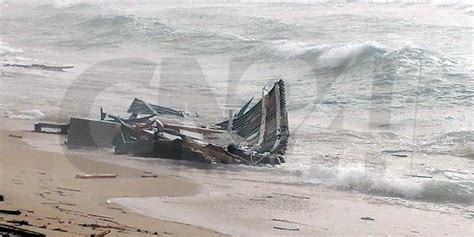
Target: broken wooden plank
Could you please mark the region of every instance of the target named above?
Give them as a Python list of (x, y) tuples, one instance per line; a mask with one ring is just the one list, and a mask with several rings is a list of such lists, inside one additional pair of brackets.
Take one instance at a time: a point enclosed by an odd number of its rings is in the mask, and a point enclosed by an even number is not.
[(40, 123), (36, 123), (34, 126), (34, 131), (36, 132), (43, 133), (60, 134), (64, 134), (62, 135), (68, 134), (69, 124), (48, 123), (47, 123), (41, 122)]
[(222, 133), (226, 133), (226, 131), (222, 130), (213, 129), (207, 128), (198, 127), (185, 125), (175, 124), (165, 123), (164, 126), (166, 128), (180, 129), (189, 131), (203, 134)]
[(89, 179), (106, 178), (115, 178), (119, 175), (115, 174), (78, 174), (77, 173), (76, 178), (81, 179)]
[(114, 218), (106, 216), (95, 214), (93, 214), (87, 213), (87, 215), (95, 217), (98, 217), (108, 219), (112, 219)]
[(67, 230), (63, 229), (58, 227), (58, 228), (51, 229), (54, 231), (63, 232), (69, 232)]
[(57, 188), (57, 189), (69, 191), (77, 192), (81, 192), (81, 190), (68, 188), (58, 187)]
[(20, 138), (20, 139), (23, 138), (23, 137), (19, 135), (9, 134), (9, 137)]
[(14, 226), (2, 224), (0, 224), (0, 235), (3, 236), (13, 236), (32, 237), (45, 237), (46, 235), (41, 233), (24, 229)]
[(92, 234), (91, 237), (102, 237), (112, 232), (109, 230), (105, 230), (101, 232), (96, 234)]
[(31, 69), (35, 69), (51, 71), (59, 71), (63, 72), (66, 69), (71, 69), (75, 66), (53, 66), (42, 64), (5, 64), (2, 66), (9, 67), (17, 67)]
[(156, 175), (141, 175), (142, 178), (155, 178), (159, 176)]
[(297, 228), (289, 228), (274, 226), (273, 228), (278, 230), (293, 231), (298, 231), (301, 229)]
[(127, 229), (127, 228), (121, 226), (105, 225), (90, 223), (92, 224), (83, 223), (85, 224), (79, 224), (79, 226), (86, 227), (95, 228), (112, 229), (121, 230), (123, 231)]
[(19, 210), (12, 210), (4, 209), (0, 209), (0, 214), (15, 215), (20, 215), (21, 213), (21, 211)]
[(28, 221), (22, 220), (7, 220), (8, 223), (10, 223), (20, 226), (24, 225), (28, 226), (32, 226), (31, 225)]
[(73, 206), (77, 206), (77, 205), (72, 203), (58, 202), (44, 202), (40, 204), (47, 205), (60, 205)]
[(295, 224), (303, 226), (311, 227), (313, 228), (315, 227), (307, 224), (297, 222), (284, 219), (279, 219), (273, 218), (275, 219), (271, 219), (272, 221), (286, 223), (291, 224)]
[(305, 200), (311, 199), (310, 197), (302, 196), (295, 195), (282, 193), (272, 193), (276, 195), (286, 196), (299, 199), (307, 199)]

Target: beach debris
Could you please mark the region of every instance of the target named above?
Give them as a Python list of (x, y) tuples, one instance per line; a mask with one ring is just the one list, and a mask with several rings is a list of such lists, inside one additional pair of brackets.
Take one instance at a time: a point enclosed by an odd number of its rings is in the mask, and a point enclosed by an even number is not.
[(291, 224), (295, 224), (303, 226), (311, 227), (314, 228), (314, 226), (302, 223), (297, 222), (284, 219), (277, 219), (273, 218), (275, 219), (271, 219), (272, 221), (277, 222), (287, 223)]
[(77, 192), (81, 192), (81, 190), (68, 188), (61, 187), (57, 187), (57, 189), (68, 191)]
[(158, 177), (158, 175), (141, 175), (142, 178), (154, 178)]
[(392, 156), (399, 157), (408, 157), (408, 155), (406, 154), (399, 154), (393, 153), (395, 154), (391, 154)]
[(366, 216), (368, 217), (361, 217), (361, 220), (364, 220), (375, 221), (375, 219), (371, 217), (370, 217)]
[(42, 133), (61, 134), (65, 135), (68, 134), (69, 124), (59, 123), (51, 123), (39, 122), (41, 123), (36, 123), (34, 126), (34, 131), (37, 132)]
[(112, 232), (109, 230), (105, 230), (101, 232), (96, 234), (92, 234), (91, 237), (102, 237)]
[(423, 178), (430, 179), (434, 178), (432, 176), (424, 175), (407, 174), (405, 174), (405, 176), (417, 178)]
[(52, 71), (63, 71), (66, 69), (71, 69), (75, 66), (52, 66), (41, 64), (5, 64), (2, 66), (9, 67), (17, 67), (31, 69), (45, 70)]
[(67, 230), (63, 229), (58, 227), (58, 228), (51, 229), (51, 230), (61, 232), (69, 232)]
[(136, 114), (155, 115), (164, 114), (177, 116), (181, 117), (185, 117), (186, 113), (184, 111), (180, 111), (156, 105), (147, 103), (144, 101), (137, 98), (135, 98), (127, 111), (129, 113)]
[(40, 204), (47, 205), (58, 205), (73, 206), (77, 206), (76, 204), (63, 202), (44, 202)]
[(89, 223), (85, 223), (83, 224), (79, 224), (79, 226), (93, 228), (111, 229), (114, 229), (123, 231), (129, 229), (127, 228), (122, 226), (106, 225), (92, 223), (88, 224)]
[(71, 118), (70, 121), (67, 142), (67, 148), (89, 147), (112, 148), (112, 141), (114, 137), (121, 129), (121, 124), (111, 121), (96, 120), (79, 118)]
[(290, 198), (305, 199), (305, 200), (312, 199), (310, 197), (302, 196), (295, 195), (291, 194), (281, 193), (271, 193), (273, 194), (283, 196), (292, 197)]
[(278, 230), (293, 231), (298, 231), (301, 229), (297, 228), (289, 228), (274, 226), (273, 228)]
[(77, 174), (76, 177), (78, 179), (88, 179), (105, 178), (115, 178), (119, 175), (115, 174)]
[(0, 201), (4, 201), (4, 196), (2, 195), (0, 195)]
[(44, 237), (47, 235), (37, 232), (20, 228), (16, 226), (7, 225), (3, 224), (0, 224), (0, 236), (13, 236), (32, 237)]
[(19, 210), (12, 210), (4, 209), (0, 209), (0, 214), (13, 215), (20, 215), (22, 212)]
[(123, 211), (123, 208), (108, 206), (105, 206), (109, 209), (118, 210), (120, 211)]
[(11, 223), (18, 226), (26, 225), (27, 226), (31, 226), (31, 225), (28, 221), (22, 220), (7, 220), (8, 223)]
[(253, 201), (261, 202), (266, 201), (266, 199), (260, 198), (251, 198), (248, 200)]
[(102, 215), (94, 214), (87, 213), (87, 215), (94, 217), (98, 217), (108, 219), (112, 219), (114, 218)]
[(18, 135), (9, 134), (9, 137), (20, 138), (20, 139), (23, 138), (22, 136)]
[(235, 114), (231, 112), (228, 120), (219, 123), (208, 125), (199, 124), (189, 124), (185, 120), (191, 116), (194, 123), (198, 120), (199, 115), (148, 103), (135, 97), (127, 111), (130, 115), (125, 118), (105, 113), (101, 107), (100, 120), (77, 118), (70, 119), (67, 143), (68, 148), (83, 147), (98, 147), (113, 148), (116, 154), (128, 154), (143, 157), (152, 157), (177, 160), (195, 161), (210, 164), (220, 163), (227, 164), (259, 165), (263, 164), (278, 165), (285, 163), (284, 157), (287, 147), (289, 134), (288, 117), (286, 109), (285, 88), (285, 83), (281, 79), (268, 91), (265, 86), (262, 92), (262, 98), (252, 106), (253, 97)]

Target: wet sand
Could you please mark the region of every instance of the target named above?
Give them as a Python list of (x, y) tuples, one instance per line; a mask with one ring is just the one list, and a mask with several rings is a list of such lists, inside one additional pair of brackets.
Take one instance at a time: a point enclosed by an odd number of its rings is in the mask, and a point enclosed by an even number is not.
[[(428, 203), (390, 199), (354, 192), (341, 191), (321, 185), (303, 185), (283, 179), (274, 179), (269, 170), (243, 170), (233, 167), (206, 169), (187, 168), (158, 159), (143, 160), (111, 155), (105, 162), (103, 153), (90, 151), (76, 152), (63, 151), (60, 144), (65, 139), (56, 135), (42, 134), (26, 131), (32, 127), (33, 121), (2, 120), (2, 128), (0, 134), (0, 157), (2, 185), (0, 191), (6, 200), (0, 203), (1, 209), (18, 209), (22, 211), (22, 215), (0, 215), (0, 224), (10, 220), (25, 220), (32, 225), (25, 228), (42, 232), (50, 236), (80, 236), (98, 233), (108, 229), (112, 231), (111, 236), (152, 236), (155, 232), (162, 236), (221, 236), (225, 234), (233, 236), (309, 236), (370, 235), (383, 236), (387, 235), (404, 236), (471, 236), (474, 231), (472, 224), (472, 207), (453, 209), (437, 209)], [(118, 178), (104, 179), (76, 179), (75, 175), (85, 173), (116, 173)], [(81, 226), (81, 224), (96, 224), (109, 226), (109, 228), (94, 228)], [(158, 175), (152, 178), (143, 178), (144, 175)], [(16, 135), (22, 138), (8, 136)]]
[[(114, 197), (135, 197), (184, 196), (197, 194), (199, 186), (194, 183), (181, 179), (161, 176), (150, 178), (142, 178), (145, 171), (96, 161), (76, 155), (66, 155), (59, 153), (41, 151), (25, 142), (25, 140), (41, 140), (50, 139), (58, 135), (41, 134), (25, 131), (34, 125), (31, 121), (19, 122), (2, 119), (0, 135), (0, 172), (1, 182), (0, 193), (6, 199), (0, 203), (0, 209), (21, 210), (21, 215), (6, 215), (0, 214), (0, 223), (5, 224), (13, 220), (26, 220), (30, 225), (20, 227), (44, 233), (48, 236), (88, 236), (110, 230), (109, 236), (161, 236), (165, 235), (174, 236), (224, 236), (214, 231), (199, 227), (167, 221), (163, 221), (143, 216), (130, 211), (107, 201)], [(107, 173), (117, 174), (118, 178), (98, 179), (76, 179), (75, 175), (85, 173)], [(84, 224), (98, 224), (110, 228), (95, 228), (80, 226)], [(21, 136), (21, 138), (9, 136), (11, 135)]]

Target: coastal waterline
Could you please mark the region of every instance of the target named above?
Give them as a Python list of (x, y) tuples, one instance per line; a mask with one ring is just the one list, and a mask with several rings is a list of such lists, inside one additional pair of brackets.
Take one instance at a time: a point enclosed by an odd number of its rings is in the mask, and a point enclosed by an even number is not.
[[(0, 56), (7, 62), (29, 63), (44, 62), (75, 64), (78, 71), (62, 74), (34, 70), (28, 84), (19, 84), (18, 79), (5, 77), (2, 81), (1, 114), (6, 117), (24, 119), (55, 118), (68, 85), (84, 71), (94, 67), (90, 62), (91, 56), (97, 62), (126, 57), (143, 58), (137, 62), (153, 61), (157, 66), (152, 68), (150, 84), (137, 84), (132, 77), (129, 84), (119, 84), (102, 92), (89, 112), (93, 116), (99, 107), (106, 107), (117, 113), (123, 111), (137, 94), (171, 107), (177, 106), (210, 117), (224, 117), (227, 109), (240, 107), (249, 97), (259, 96), (262, 84), (284, 78), (288, 86), (288, 103), (292, 145), (287, 155), (288, 163), (278, 169), (268, 168), (264, 175), (275, 176), (295, 175), (298, 182), (309, 184), (323, 184), (340, 189), (411, 200), (472, 205), (473, 177), (473, 158), (472, 97), (474, 93), (472, 77), (472, 38), (471, 13), (463, 6), (343, 4), (282, 4), (230, 5), (216, 4), (165, 6), (143, 3), (125, 9), (125, 3), (115, 2), (108, 6), (99, 6), (89, 1), (76, 4), (22, 4), (2, 3), (2, 40)], [(167, 58), (186, 59), (188, 63), (181, 64), (184, 60), (175, 60), (176, 65), (167, 68), (169, 81), (178, 88), (164, 87), (163, 68)], [(134, 60), (124, 60), (121, 69), (134, 70)], [(116, 71), (106, 68), (115, 78), (100, 77), (101, 81), (115, 82)], [(428, 179), (406, 177), (409, 173), (433, 177)], [(231, 79), (240, 80), (235, 89), (229, 90)], [(417, 128), (414, 133), (415, 106), (418, 106)], [(255, 179), (261, 179), (259, 172), (247, 171), (245, 167), (241, 172), (251, 172)], [(428, 7), (431, 12), (424, 14), (412, 14)], [(24, 12), (30, 13), (33, 20), (21, 17)], [(67, 111), (66, 115), (74, 116), (76, 111)], [(15, 73), (30, 73), (19, 68)], [(212, 106), (204, 102), (212, 97)], [(101, 89), (92, 85), (86, 90)]]

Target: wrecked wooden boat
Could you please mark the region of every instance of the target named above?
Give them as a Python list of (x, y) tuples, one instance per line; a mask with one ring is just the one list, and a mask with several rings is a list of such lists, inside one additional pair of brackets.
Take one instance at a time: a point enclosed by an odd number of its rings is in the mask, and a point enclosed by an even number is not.
[(72, 118), (69, 126), (68, 147), (87, 146), (112, 147), (117, 154), (130, 154), (136, 156), (195, 161), (207, 163), (238, 164), (253, 165), (266, 164), (277, 165), (285, 162), (284, 157), (287, 148), (289, 135), (288, 118), (286, 107), (285, 90), (284, 81), (280, 80), (274, 84), (270, 90), (263, 89), (261, 99), (251, 106), (253, 98), (243, 106), (237, 114), (231, 114), (227, 120), (209, 126), (192, 126), (179, 123), (168, 118), (184, 118), (197, 115), (194, 114), (148, 103), (135, 97), (127, 112), (131, 114), (127, 119), (105, 113), (101, 109), (101, 121)]

